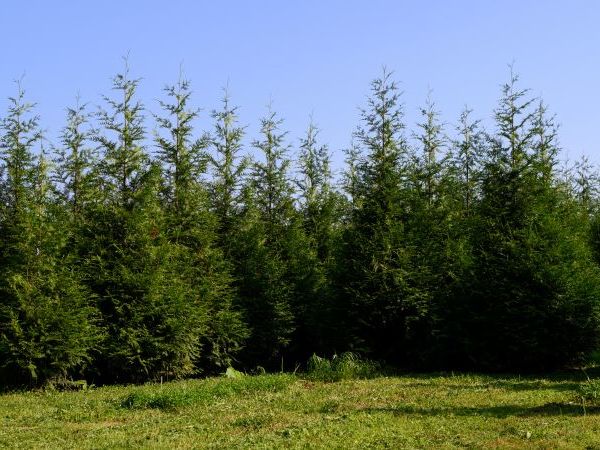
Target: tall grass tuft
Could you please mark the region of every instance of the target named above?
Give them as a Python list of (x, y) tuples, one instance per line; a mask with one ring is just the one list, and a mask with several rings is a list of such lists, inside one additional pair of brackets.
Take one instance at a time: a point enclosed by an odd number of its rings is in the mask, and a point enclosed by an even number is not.
[(593, 405), (600, 405), (600, 380), (598, 379), (592, 380), (588, 379), (588, 381), (582, 383), (579, 387), (578, 396), (584, 404)]
[(306, 378), (314, 381), (333, 382), (344, 380), (373, 378), (381, 373), (381, 366), (375, 362), (365, 359), (354, 353), (347, 352), (340, 355), (335, 355), (330, 359), (320, 357), (315, 354), (308, 360), (307, 367)]

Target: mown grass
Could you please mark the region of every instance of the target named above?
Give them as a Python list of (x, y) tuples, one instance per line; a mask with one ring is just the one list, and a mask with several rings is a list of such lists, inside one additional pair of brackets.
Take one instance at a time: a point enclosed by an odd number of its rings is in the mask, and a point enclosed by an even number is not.
[[(38, 391), (0, 395), (0, 447), (15, 448), (339, 448), (600, 448), (600, 410), (593, 401), (594, 388), (583, 376), (557, 376), (544, 378), (473, 375), (427, 374), (325, 382), (294, 375), (270, 375), (194, 380), (139, 386), (112, 386), (77, 392)], [(589, 398), (584, 412), (580, 399), (585, 393)]]

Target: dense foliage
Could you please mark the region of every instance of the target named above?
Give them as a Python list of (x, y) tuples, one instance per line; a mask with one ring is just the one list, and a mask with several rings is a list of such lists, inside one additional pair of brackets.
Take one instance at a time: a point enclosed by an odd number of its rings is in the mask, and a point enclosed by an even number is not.
[(289, 142), (283, 120), (270, 108), (260, 122), (260, 133), (246, 145), (246, 132), (226, 91), (220, 108), (205, 117), (191, 105), (191, 84), (182, 77), (166, 90), (153, 116), (136, 97), (140, 80), (131, 77), (127, 68), (113, 79), (113, 93), (93, 115), (81, 104), (69, 109), (60, 141), (48, 144), (20, 85), (0, 123), (0, 383), (33, 384), (82, 377), (98, 382), (131, 382), (212, 373), (233, 365), (246, 370), (293, 367), (316, 353), (330, 356), (349, 351), (398, 367), (544, 370), (578, 363), (598, 347), (600, 332), (600, 211), (598, 207), (598, 178), (588, 163), (560, 164), (557, 128), (545, 105), (520, 87), (514, 74), (503, 87), (491, 130), (485, 130), (466, 109), (454, 128), (442, 123), (434, 102), (428, 99), (413, 132), (407, 128), (398, 87), (388, 71), (374, 81), (348, 151), (343, 178), (333, 177), (330, 149), (319, 140), (319, 128), (311, 121), (299, 143)]

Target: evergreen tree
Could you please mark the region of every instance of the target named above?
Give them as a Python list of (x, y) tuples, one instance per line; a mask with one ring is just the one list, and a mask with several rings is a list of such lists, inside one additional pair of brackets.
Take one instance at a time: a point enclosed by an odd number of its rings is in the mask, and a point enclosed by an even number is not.
[(101, 182), (97, 169), (97, 160), (96, 149), (93, 145), (93, 130), (89, 121), (90, 117), (86, 110), (86, 106), (79, 104), (79, 98), (76, 106), (67, 110), (67, 123), (61, 134), (61, 145), (55, 148), (54, 168), (52, 176), (54, 183), (53, 189), (56, 193), (57, 200), (60, 205), (60, 216), (59, 220), (62, 224), (61, 230), (65, 233), (66, 239), (63, 256), (68, 264), (83, 276), (80, 269), (86, 252), (85, 246), (86, 242), (82, 238), (88, 228), (86, 211), (98, 206), (102, 201), (102, 197), (100, 189)]
[(300, 172), (301, 178), (297, 183), (300, 190), (301, 200), (300, 208), (303, 214), (304, 228), (307, 234), (314, 243), (315, 249), (321, 263), (327, 264), (332, 256), (333, 234), (340, 201), (332, 186), (332, 175), (330, 165), (330, 154), (327, 146), (318, 144), (318, 137), (319, 129), (311, 120), (305, 136), (301, 141), (299, 159)]
[(391, 75), (384, 71), (383, 77), (372, 82), (372, 95), (368, 100), (368, 108), (362, 111), (363, 126), (359, 128), (355, 136), (366, 153), (357, 166), (351, 221), (345, 235), (340, 262), (346, 267), (339, 271), (342, 278), (338, 280), (342, 302), (347, 301), (349, 341), (353, 349), (369, 352), (372, 356), (398, 363), (409, 348), (415, 323), (423, 317), (427, 300), (415, 285), (412, 264), (412, 251), (406, 244), (405, 228), (407, 216), (407, 162), (409, 158), (409, 150), (403, 134), (404, 127), (396, 83), (391, 80)]
[(3, 183), (5, 189), (0, 226), (0, 296), (2, 300), (0, 307), (0, 370), (8, 382), (36, 384), (55, 379), (77, 375), (90, 360), (91, 352), (97, 344), (99, 334), (94, 322), (94, 312), (89, 303), (89, 293), (81, 284), (77, 273), (61, 259), (66, 238), (58, 220), (61, 216), (48, 175), (48, 164), (42, 148), (38, 157), (34, 153), (42, 139), (37, 117), (30, 114), (34, 106), (24, 101), (24, 93), (20, 87), (17, 96), (10, 99), (10, 106), (7, 117), (2, 121), (2, 134), (0, 142), (1, 155), (5, 176)]
[(191, 289), (187, 300), (193, 305), (202, 325), (196, 331), (203, 346), (199, 364), (203, 370), (231, 365), (233, 355), (240, 350), (247, 333), (239, 313), (232, 306), (233, 297), (232, 282), (228, 265), (216, 245), (218, 224), (215, 215), (211, 212), (207, 188), (200, 180), (200, 176), (205, 170), (205, 153), (206, 139), (192, 140), (193, 120), (197, 117), (198, 111), (189, 109), (187, 105), (191, 94), (189, 82), (180, 78), (177, 85), (165, 88), (171, 103), (161, 102), (161, 106), (168, 113), (167, 117), (157, 119), (166, 136), (157, 133), (156, 140), (159, 150), (159, 156), (165, 171), (165, 193), (167, 232), (172, 244), (178, 247), (180, 257), (178, 272)]
[(318, 141), (319, 128), (311, 120), (304, 136), (301, 140), (298, 164), (301, 175), (296, 182), (299, 189), (299, 203), (298, 207), (302, 228), (296, 230), (297, 236), (292, 241), (300, 246), (290, 252), (295, 261), (303, 261), (297, 267), (295, 297), (298, 297), (296, 311), (297, 328), (294, 336), (296, 356), (304, 359), (315, 351), (324, 352), (333, 352), (335, 338), (332, 334), (334, 321), (334, 311), (332, 278), (335, 267), (334, 261), (336, 245), (339, 238), (338, 216), (342, 213), (342, 198), (333, 188), (329, 148), (325, 145), (320, 145)]
[(461, 208), (466, 216), (470, 215), (472, 205), (476, 199), (478, 191), (480, 175), (480, 162), (483, 156), (485, 137), (480, 129), (480, 121), (472, 121), (470, 118), (472, 111), (467, 108), (461, 113), (457, 130), (460, 138), (454, 142), (455, 150), (454, 159), (453, 163), (459, 189), (459, 196), (461, 199)]
[(445, 144), (442, 125), (439, 121), (440, 112), (435, 109), (435, 105), (429, 94), (428, 96), (425, 107), (420, 110), (424, 122), (417, 124), (421, 132), (415, 135), (417, 142), (422, 146), (422, 155), (419, 162), (418, 175), (418, 184), (419, 190), (423, 192), (428, 206), (432, 206), (436, 199), (437, 184), (442, 170), (444, 166), (444, 161), (440, 159), (440, 154)]
[(590, 244), (596, 263), (600, 265), (600, 175), (597, 170), (592, 166), (587, 158), (583, 157), (574, 167), (567, 168), (566, 178), (564, 181), (567, 190), (577, 202), (582, 210), (587, 212), (586, 218), (589, 222)]
[(566, 182), (571, 189), (572, 195), (576, 198), (583, 208), (591, 212), (598, 207), (598, 200), (600, 197), (600, 175), (597, 170), (590, 162), (588, 156), (582, 156), (572, 167), (568, 167), (566, 172)]
[(478, 216), (473, 235), (474, 263), (474, 276), (469, 285), (469, 295), (460, 305), (463, 331), (456, 333), (453, 348), (458, 350), (455, 361), (497, 370), (520, 369), (540, 370), (558, 367), (578, 359), (597, 343), (598, 321), (595, 310), (598, 299), (598, 270), (591, 262), (591, 255), (585, 241), (585, 226), (572, 202), (558, 189), (550, 176), (555, 159), (553, 132), (545, 120), (535, 119), (544, 116), (544, 111), (531, 111), (532, 100), (527, 99), (527, 91), (517, 88), (517, 76), (513, 76), (503, 88), (503, 94), (496, 115), (498, 134), (492, 142), (490, 156), (486, 162), (483, 175), (482, 198), (477, 209)]
[(478, 218), (473, 212), (480, 198), (481, 163), (485, 150), (486, 137), (479, 126), (479, 121), (471, 121), (471, 109), (466, 109), (461, 113), (456, 130), (458, 137), (450, 142), (451, 146), (442, 171), (442, 181), (443, 201), (440, 206), (441, 217), (431, 218), (439, 225), (437, 236), (427, 238), (433, 240), (433, 245), (429, 247), (434, 253), (427, 256), (434, 263), (437, 279), (431, 281), (434, 292), (429, 318), (429, 336), (425, 340), (427, 348), (423, 353), (422, 363), (428, 367), (441, 368), (450, 367), (456, 364), (454, 348), (456, 336), (461, 334), (464, 315), (469, 313), (463, 309), (465, 298), (470, 295), (470, 286), (475, 268), (473, 258), (473, 242), (474, 226)]
[(86, 212), (88, 226), (84, 234), (86, 252), (85, 259), (86, 281), (98, 299), (98, 306), (107, 335), (103, 350), (96, 365), (102, 379), (124, 381), (152, 379), (159, 376), (176, 377), (192, 373), (199, 346), (198, 334), (202, 325), (195, 303), (190, 300), (190, 287), (180, 273), (180, 249), (170, 243), (166, 217), (160, 203), (160, 170), (156, 164), (151, 164), (143, 146), (145, 131), (143, 123), (143, 106), (134, 98), (139, 80), (131, 79), (126, 68), (125, 72), (114, 77), (113, 87), (121, 96), (116, 99), (106, 99), (111, 110), (98, 113), (104, 132), (95, 136), (103, 151), (103, 159), (99, 169), (102, 181), (98, 195), (104, 202), (90, 206)]
[(455, 281), (456, 250), (451, 239), (464, 230), (456, 230), (453, 226), (457, 219), (453, 191), (454, 185), (449, 154), (446, 150), (448, 144), (444, 134), (444, 128), (439, 119), (440, 114), (436, 109), (435, 104), (428, 95), (425, 107), (420, 109), (422, 122), (418, 123), (419, 132), (415, 134), (417, 148), (413, 164), (408, 167), (410, 184), (412, 188), (407, 195), (410, 213), (407, 218), (405, 228), (405, 246), (412, 249), (412, 256), (410, 261), (412, 284), (419, 293), (420, 299), (422, 319), (413, 323), (412, 338), (413, 342), (410, 349), (406, 354), (413, 364), (430, 364), (434, 352), (432, 341), (440, 319), (445, 315), (442, 306), (450, 288)]
[(286, 156), (285, 135), (279, 128), (282, 122), (273, 111), (261, 123), (261, 139), (254, 141), (253, 145), (260, 153), (263, 159), (252, 164), (249, 184), (245, 189), (244, 207), (234, 238), (232, 257), (236, 264), (236, 276), (241, 302), (247, 322), (252, 331), (245, 353), (245, 363), (256, 362), (275, 367), (291, 342), (291, 337), (296, 327), (293, 308), (294, 286), (290, 271), (291, 264), (289, 250), (294, 243), (299, 228), (293, 204), (293, 191), (286, 174), (290, 163)]
[(214, 153), (209, 156), (209, 162), (212, 169), (213, 179), (211, 190), (212, 207), (216, 215), (218, 223), (218, 232), (221, 247), (229, 254), (229, 240), (231, 236), (241, 209), (241, 191), (244, 180), (244, 176), (249, 164), (248, 158), (240, 155), (245, 131), (244, 127), (238, 125), (237, 107), (231, 106), (229, 92), (225, 89), (221, 110), (212, 111), (212, 117), (215, 122), (213, 137), (209, 140)]
[[(357, 207), (360, 198), (359, 189), (358, 168), (363, 162), (360, 149), (353, 136), (349, 148), (344, 149), (345, 157), (344, 161), (346, 168), (343, 173), (342, 183), (342, 187), (347, 196), (348, 202), (346, 202), (346, 206), (352, 209)], [(346, 212), (345, 216), (349, 216), (350, 212)]]
[(95, 149), (90, 146), (94, 134), (89, 122), (89, 115), (86, 111), (86, 105), (80, 104), (78, 99), (76, 106), (67, 110), (67, 124), (63, 129), (61, 135), (62, 145), (55, 149), (56, 156), (55, 161), (55, 173), (53, 178), (57, 185), (59, 198), (75, 221), (82, 220), (82, 211), (89, 203), (98, 200), (94, 198), (94, 189), (97, 182), (97, 177), (93, 170), (96, 160)]

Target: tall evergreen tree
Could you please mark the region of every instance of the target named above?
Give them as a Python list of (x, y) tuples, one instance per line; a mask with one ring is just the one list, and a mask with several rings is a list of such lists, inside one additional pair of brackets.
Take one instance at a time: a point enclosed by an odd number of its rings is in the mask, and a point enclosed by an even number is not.
[(351, 222), (346, 233), (341, 261), (346, 267), (341, 273), (340, 285), (342, 300), (348, 299), (348, 327), (352, 347), (358, 350), (367, 351), (373, 356), (398, 362), (409, 348), (414, 326), (423, 316), (426, 300), (415, 284), (412, 263), (412, 251), (405, 243), (405, 228), (407, 216), (407, 162), (409, 158), (409, 150), (403, 134), (402, 110), (399, 105), (399, 95), (396, 84), (385, 70), (383, 76), (372, 83), (372, 94), (368, 101), (368, 108), (362, 111), (363, 126), (358, 129), (355, 137), (366, 153), (356, 169), (356, 184)]
[(290, 162), (286, 156), (285, 133), (280, 131), (281, 120), (271, 110), (261, 123), (261, 138), (252, 143), (263, 158), (252, 165), (249, 183), (245, 190), (245, 204), (234, 240), (235, 249), (232, 255), (235, 261), (240, 298), (248, 323), (252, 330), (248, 343), (245, 359), (274, 366), (279, 363), (291, 341), (296, 325), (293, 302), (297, 270), (296, 264), (300, 265), (300, 255), (291, 255), (292, 248), (297, 249), (296, 241), (302, 237), (301, 225), (297, 219), (293, 203), (293, 190), (287, 172)]
[(97, 177), (93, 170), (96, 159), (95, 150), (92, 146), (93, 131), (89, 122), (89, 115), (86, 110), (86, 104), (80, 104), (78, 99), (76, 106), (67, 110), (67, 123), (61, 134), (61, 144), (56, 150), (54, 181), (56, 181), (60, 199), (76, 221), (82, 219), (82, 211), (88, 203), (96, 200), (93, 195)]
[[(99, 336), (94, 320), (94, 312), (89, 303), (89, 294), (79, 281), (78, 274), (61, 259), (66, 236), (59, 223), (60, 214), (48, 175), (48, 164), (42, 148), (38, 147), (42, 139), (37, 117), (30, 114), (34, 106), (24, 101), (24, 93), (19, 86), (18, 95), (10, 99), (10, 106), (7, 117), (3, 120), (0, 147), (5, 176), (3, 183), (5, 190), (0, 225), (0, 296), (2, 300), (0, 307), (0, 370), (10, 382), (38, 384), (53, 379), (74, 376), (88, 363)], [(42, 151), (36, 157), (35, 150)]]
[(457, 206), (452, 195), (454, 186), (447, 140), (444, 134), (444, 127), (440, 120), (440, 114), (429, 94), (424, 107), (420, 109), (422, 120), (417, 126), (419, 131), (415, 135), (416, 145), (414, 161), (409, 167), (409, 177), (412, 188), (408, 195), (410, 213), (405, 226), (405, 246), (411, 248), (413, 253), (410, 264), (412, 272), (411, 277), (414, 288), (419, 292), (422, 315), (422, 320), (416, 321), (413, 325), (411, 350), (406, 354), (414, 364), (429, 364), (433, 352), (432, 341), (440, 319), (444, 314), (442, 307), (450, 287), (455, 281), (456, 249), (453, 245), (452, 239), (458, 232), (453, 226), (457, 218), (455, 212)]
[(466, 109), (461, 113), (456, 130), (458, 137), (449, 142), (450, 147), (442, 172), (443, 176), (441, 185), (443, 197), (440, 207), (441, 217), (429, 219), (438, 224), (436, 236), (428, 238), (433, 241), (432, 250), (426, 258), (431, 260), (436, 268), (437, 280), (431, 280), (431, 287), (434, 292), (429, 318), (429, 336), (425, 340), (427, 348), (423, 353), (422, 363), (429, 367), (441, 368), (451, 366), (456, 363), (453, 351), (456, 337), (461, 334), (464, 315), (469, 313), (462, 309), (466, 297), (470, 295), (470, 282), (474, 274), (473, 243), (474, 225), (478, 219), (474, 211), (480, 198), (481, 162), (486, 149), (486, 138), (477, 121), (470, 119), (472, 110)]
[(319, 145), (318, 140), (319, 129), (311, 120), (305, 135), (301, 140), (299, 158), (300, 178), (297, 183), (300, 190), (301, 200), (300, 208), (303, 214), (304, 226), (306, 233), (314, 243), (319, 259), (323, 263), (327, 263), (331, 257), (332, 251), (332, 242), (339, 200), (332, 186), (331, 158), (328, 147), (324, 145)]
[(298, 211), (301, 215), (302, 229), (297, 231), (298, 235), (294, 241), (301, 245), (292, 252), (294, 257), (302, 256), (301, 260), (309, 266), (299, 265), (296, 280), (295, 296), (299, 297), (297, 312), (297, 328), (295, 336), (297, 356), (301, 358), (316, 351), (325, 352), (334, 350), (333, 344), (336, 339), (332, 335), (335, 311), (333, 302), (334, 292), (332, 283), (336, 245), (340, 238), (339, 216), (342, 212), (342, 199), (332, 186), (331, 158), (327, 145), (320, 145), (318, 139), (319, 129), (311, 120), (303, 138), (301, 138), (298, 164), (300, 173), (296, 183), (299, 189), (299, 200)]
[(115, 99), (106, 98), (110, 110), (99, 112), (99, 118), (104, 130), (95, 136), (104, 154), (99, 170), (103, 181), (98, 193), (104, 202), (91, 206), (86, 212), (87, 216), (85, 268), (87, 284), (97, 297), (103, 325), (107, 331), (107, 339), (96, 365), (102, 379), (124, 381), (152, 379), (159, 376), (176, 377), (193, 372), (199, 345), (198, 334), (201, 324), (194, 302), (189, 301), (190, 288), (179, 272), (180, 249), (170, 243), (166, 217), (160, 203), (160, 170), (156, 164), (151, 164), (143, 146), (145, 135), (143, 120), (143, 106), (135, 97), (139, 80), (130, 79), (127, 66), (125, 72), (114, 77), (113, 87), (121, 96)]
[(595, 311), (598, 299), (598, 270), (591, 262), (591, 256), (577, 211), (550, 177), (554, 165), (552, 131), (544, 120), (537, 120), (526, 90), (517, 88), (517, 76), (512, 76), (503, 89), (503, 94), (496, 115), (498, 134), (492, 142), (490, 156), (486, 162), (483, 175), (482, 198), (477, 209), (478, 216), (473, 235), (474, 263), (474, 276), (469, 285), (469, 295), (460, 306), (463, 330), (456, 333), (453, 348), (458, 351), (455, 361), (491, 369), (547, 369), (573, 362), (597, 343), (598, 319)]
[(419, 187), (424, 193), (428, 206), (432, 206), (436, 198), (436, 190), (443, 167), (443, 161), (441, 158), (441, 152), (445, 144), (445, 140), (443, 136), (443, 127), (439, 120), (440, 113), (436, 109), (435, 104), (432, 100), (429, 93), (426, 104), (420, 111), (424, 122), (417, 124), (420, 132), (415, 135), (416, 139), (422, 148), (422, 155), (419, 162)]
[(245, 173), (249, 165), (248, 158), (240, 155), (245, 128), (238, 124), (238, 108), (232, 105), (227, 89), (225, 89), (221, 109), (212, 111), (212, 117), (215, 123), (213, 135), (209, 141), (214, 152), (209, 155), (209, 162), (212, 170), (213, 178), (211, 189), (212, 207), (216, 215), (218, 223), (218, 231), (221, 246), (229, 255), (229, 239), (233, 232), (241, 207), (242, 186), (244, 181)]
[(483, 157), (485, 138), (480, 128), (480, 121), (474, 121), (470, 119), (473, 110), (467, 108), (461, 113), (458, 126), (456, 127), (459, 137), (454, 143), (455, 150), (453, 163), (456, 176), (458, 182), (457, 185), (464, 215), (469, 216), (478, 191), (480, 175), (480, 163)]
[(240, 349), (247, 332), (239, 313), (234, 310), (232, 303), (234, 295), (229, 267), (216, 245), (218, 224), (216, 216), (210, 210), (210, 201), (208, 197), (208, 189), (200, 179), (201, 174), (205, 172), (205, 155), (206, 139), (193, 140), (193, 121), (199, 112), (187, 106), (191, 93), (189, 82), (181, 78), (177, 84), (166, 88), (167, 95), (173, 101), (160, 103), (168, 115), (157, 119), (164, 136), (157, 132), (156, 140), (159, 150), (159, 156), (165, 171), (165, 193), (167, 233), (172, 244), (177, 246), (180, 257), (178, 272), (190, 288), (187, 301), (193, 305), (202, 325), (196, 330), (203, 348), (198, 364), (206, 371), (231, 364), (232, 358)]
[[(345, 158), (344, 161), (346, 167), (343, 173), (342, 183), (341, 185), (349, 201), (345, 204), (351, 209), (355, 208), (359, 202), (360, 197), (359, 188), (358, 168), (363, 162), (360, 148), (353, 136), (348, 148), (344, 149)], [(345, 216), (349, 216), (350, 214), (346, 212)]]

